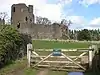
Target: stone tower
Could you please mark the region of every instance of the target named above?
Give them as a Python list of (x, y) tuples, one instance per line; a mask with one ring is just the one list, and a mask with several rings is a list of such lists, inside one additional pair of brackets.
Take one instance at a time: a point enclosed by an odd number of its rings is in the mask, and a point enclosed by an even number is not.
[(13, 4), (11, 8), (11, 24), (16, 27), (18, 28), (22, 27), (23, 29), (24, 25), (28, 25), (26, 26), (27, 28), (29, 24), (33, 24), (34, 22), (33, 8), (33, 5), (26, 6), (26, 4), (22, 3), (18, 3), (20, 4)]

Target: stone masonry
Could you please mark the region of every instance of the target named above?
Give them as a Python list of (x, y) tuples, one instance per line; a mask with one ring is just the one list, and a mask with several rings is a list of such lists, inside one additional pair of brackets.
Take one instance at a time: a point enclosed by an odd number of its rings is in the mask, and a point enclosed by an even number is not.
[(35, 24), (34, 22), (35, 18), (33, 12), (33, 5), (26, 6), (26, 4), (22, 3), (18, 3), (20, 4), (13, 4), (11, 8), (11, 23), (13, 26), (17, 28), (18, 24), (19, 26), (18, 30), (22, 33), (30, 34), (31, 35), (33, 39), (62, 39), (62, 37), (64, 33), (65, 32), (62, 32), (67, 30), (67, 26), (63, 25), (62, 25), (55, 23), (51, 25), (47, 25)]

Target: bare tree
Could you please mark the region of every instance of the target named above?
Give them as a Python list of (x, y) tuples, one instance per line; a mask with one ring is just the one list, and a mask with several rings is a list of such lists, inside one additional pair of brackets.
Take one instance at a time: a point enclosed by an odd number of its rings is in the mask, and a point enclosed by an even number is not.
[(71, 20), (67, 21), (66, 19), (62, 19), (61, 24), (68, 26), (70, 26), (70, 24), (72, 24)]
[(7, 19), (9, 18), (7, 12), (0, 12), (0, 16), (1, 24), (5, 24), (5, 20), (9, 20)]
[(69, 34), (70, 36), (69, 29), (70, 24), (71, 24), (73, 23), (69, 20), (68, 22), (66, 19), (62, 19), (61, 23), (62, 25), (66, 25), (67, 27), (67, 36), (69, 40), (70, 38), (70, 37)]
[(47, 25), (51, 25), (51, 21), (47, 18), (43, 17), (38, 16), (40, 17), (36, 17), (36, 24), (40, 24)]
[(67, 20), (63, 19), (62, 18), (61, 24), (66, 25), (67, 25)]
[(9, 17), (8, 16), (7, 12), (0, 12), (0, 17), (1, 19), (5, 19)]
[(38, 18), (36, 15), (36, 24), (41, 24), (41, 20), (43, 19), (40, 18), (43, 18), (39, 16)]

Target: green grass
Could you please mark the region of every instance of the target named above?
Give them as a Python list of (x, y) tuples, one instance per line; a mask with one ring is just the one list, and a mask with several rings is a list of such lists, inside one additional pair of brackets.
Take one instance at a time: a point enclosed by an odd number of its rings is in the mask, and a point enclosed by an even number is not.
[(71, 42), (65, 42), (53, 41), (49, 41), (37, 40), (33, 40), (32, 44), (33, 42), (33, 47), (36, 49), (47, 49), (58, 48), (65, 49), (69, 49), (82, 48), (88, 48), (90, 44), (91, 45), (92, 44), (85, 42), (85, 43)]
[(29, 68), (28, 68), (24, 70), (24, 74), (22, 75), (35, 75), (39, 72), (37, 70)]
[[(32, 44), (33, 42), (33, 47), (36, 49), (52, 49), (56, 48), (65, 49), (72, 49), (83, 48), (87, 48), (91, 45), (93, 44), (93, 43), (83, 42), (85, 43), (79, 42), (66, 42), (54, 41), (40, 40), (33, 40)], [(40, 55), (47, 55), (51, 53), (52, 52), (47, 51), (49, 52), (45, 51), (35, 51)], [(71, 52), (62, 52), (68, 55), (76, 55), (76, 54), (78, 55), (82, 52), (73, 52), (75, 53)], [(94, 43), (94, 44), (95, 44), (96, 43)]]
[(20, 60), (22, 61), (18, 60), (12, 62), (14, 63), (4, 66), (6, 67), (1, 68), (0, 71), (0, 75), (9, 75), (11, 71), (12, 72), (15, 70), (20, 69), (20, 67), (24, 66), (26, 63), (26, 58), (23, 59)]

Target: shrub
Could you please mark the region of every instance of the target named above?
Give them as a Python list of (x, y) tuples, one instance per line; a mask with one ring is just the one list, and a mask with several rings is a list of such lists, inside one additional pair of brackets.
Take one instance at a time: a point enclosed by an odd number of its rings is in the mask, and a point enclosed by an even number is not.
[(1, 67), (6, 64), (12, 61), (17, 59), (21, 49), (20, 49), (22, 46), (24, 42), (23, 41), (21, 34), (14, 28), (10, 25), (0, 25), (0, 67)]

